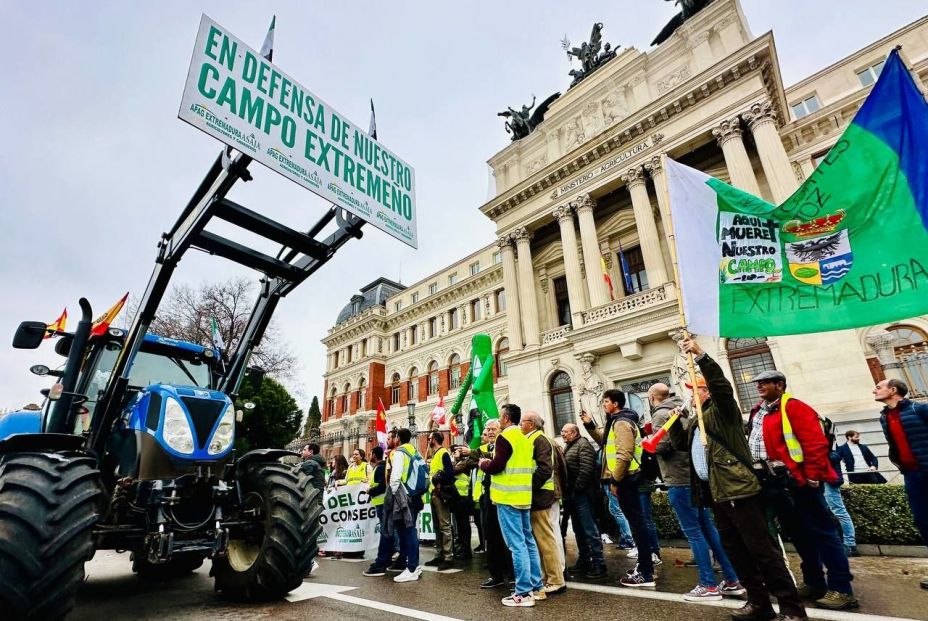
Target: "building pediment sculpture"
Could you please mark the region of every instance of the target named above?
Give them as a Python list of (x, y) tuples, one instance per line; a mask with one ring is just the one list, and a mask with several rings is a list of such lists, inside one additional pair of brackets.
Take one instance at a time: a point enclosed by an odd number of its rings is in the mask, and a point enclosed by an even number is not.
[(666, 1), (671, 1), (681, 6), (681, 11), (670, 20), (658, 34), (650, 45), (659, 45), (668, 39), (682, 24), (711, 3), (712, 0), (663, 0)]
[(560, 96), (559, 92), (548, 97), (535, 108), (536, 99), (533, 94), (532, 105), (523, 105), (520, 111), (507, 106), (507, 110), (497, 113), (497, 115), (508, 119), (504, 125), (506, 132), (510, 134), (513, 141), (519, 140), (529, 135), (536, 127), (542, 123), (551, 104)]
[(616, 51), (609, 42), (603, 44), (602, 39), (603, 23), (597, 22), (593, 26), (589, 41), (581, 43), (580, 47), (572, 47), (570, 42), (566, 35), (562, 41), (562, 47), (567, 53), (568, 59), (575, 57), (580, 63), (580, 69), (573, 69), (567, 74), (573, 77), (570, 87), (574, 86), (590, 74), (616, 56)]

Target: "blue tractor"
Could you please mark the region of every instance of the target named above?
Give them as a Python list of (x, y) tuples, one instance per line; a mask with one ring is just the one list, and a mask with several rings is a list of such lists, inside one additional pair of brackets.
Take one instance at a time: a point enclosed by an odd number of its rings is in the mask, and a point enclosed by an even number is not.
[[(279, 598), (301, 584), (319, 549), (321, 498), (307, 479), (281, 459), (295, 454), (281, 449), (260, 449), (237, 455), (234, 449), (237, 392), (242, 381), (260, 381), (261, 371), (247, 365), (252, 352), (260, 342), (278, 301), (328, 261), (347, 240), (361, 237), (362, 220), (334, 206), (306, 233), (292, 229), (225, 198), (237, 180), (250, 181), (249, 157), (225, 147), (172, 228), (161, 237), (155, 267), (129, 330), (113, 329), (92, 336), (91, 305), (81, 298), (82, 317), (73, 333), (60, 333), (55, 349), (67, 359), (61, 371), (35, 366), (33, 373), (54, 375), (58, 382), (46, 392), (45, 410), (12, 413), (0, 419), (0, 615), (13, 621), (61, 619), (72, 609), (84, 575), (84, 564), (98, 550), (130, 550), (134, 570), (143, 576), (169, 576), (191, 571), (210, 558), (216, 590), (226, 598), (251, 601)], [(261, 290), (241, 338), (226, 358), (216, 349), (148, 334), (176, 266), (187, 251), (194, 249), (227, 259), (261, 273)], [(207, 229), (214, 219), (282, 246), (277, 256), (270, 256)], [(36, 348), (42, 343), (47, 324), (29, 321), (21, 323), (12, 341), (15, 348)], [(334, 221), (334, 233), (316, 239)]]

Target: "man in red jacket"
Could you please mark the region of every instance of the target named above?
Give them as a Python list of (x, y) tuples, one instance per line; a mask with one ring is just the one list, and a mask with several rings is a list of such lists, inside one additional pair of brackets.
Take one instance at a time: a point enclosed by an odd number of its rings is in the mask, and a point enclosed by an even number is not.
[[(821, 426), (817, 412), (808, 405), (786, 393), (786, 377), (778, 371), (766, 371), (753, 378), (762, 401), (753, 408), (747, 427), (749, 447), (761, 480), (765, 500), (800, 555), (803, 580), (798, 589), (801, 597), (814, 600), (819, 607), (840, 610), (860, 607), (851, 587), (852, 576), (841, 536), (824, 499), (823, 482), (837, 482), (838, 477), (829, 460), (830, 447)], [(827, 568), (827, 579), (822, 567)]]

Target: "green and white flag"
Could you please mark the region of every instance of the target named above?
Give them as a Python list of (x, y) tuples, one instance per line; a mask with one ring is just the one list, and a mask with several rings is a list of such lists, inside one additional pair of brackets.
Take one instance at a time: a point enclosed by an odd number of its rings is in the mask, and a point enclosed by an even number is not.
[(273, 59), (273, 50), (276, 16), (272, 16), (272, 21), (260, 51), (261, 56), (271, 62)]
[(218, 324), (215, 318), (211, 316), (211, 339), (214, 347), (218, 350), (222, 351), (225, 347), (224, 341), (220, 332)]

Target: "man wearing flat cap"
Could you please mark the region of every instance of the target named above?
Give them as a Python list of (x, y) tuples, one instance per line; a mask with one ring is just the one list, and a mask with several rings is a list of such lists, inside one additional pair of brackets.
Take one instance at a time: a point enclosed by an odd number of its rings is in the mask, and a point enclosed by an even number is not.
[(787, 393), (787, 381), (784, 374), (774, 369), (761, 373), (753, 378), (761, 401), (752, 409), (747, 426), (748, 442), (752, 457), (759, 472), (765, 500), (800, 555), (803, 582), (798, 586), (799, 596), (814, 601), (820, 607), (838, 610), (860, 607), (851, 587), (852, 577), (841, 534), (824, 499), (824, 483), (836, 483), (839, 478), (829, 459), (830, 447), (816, 410)]

